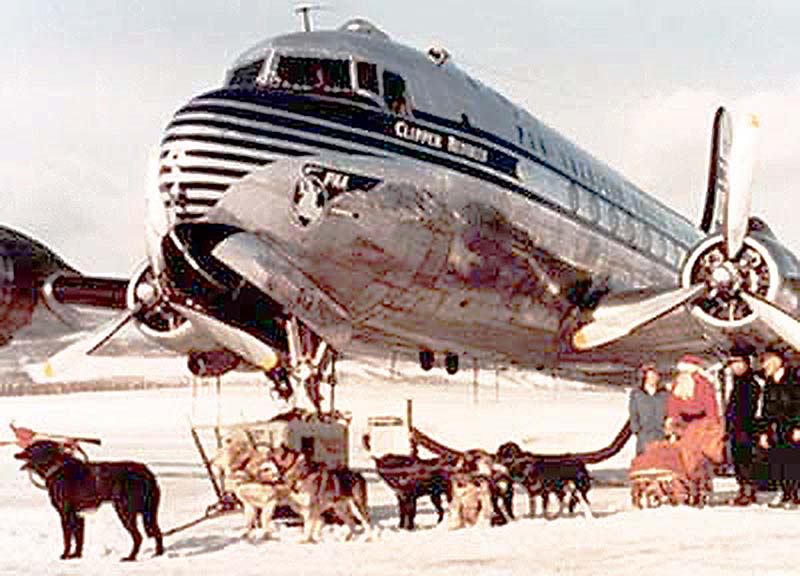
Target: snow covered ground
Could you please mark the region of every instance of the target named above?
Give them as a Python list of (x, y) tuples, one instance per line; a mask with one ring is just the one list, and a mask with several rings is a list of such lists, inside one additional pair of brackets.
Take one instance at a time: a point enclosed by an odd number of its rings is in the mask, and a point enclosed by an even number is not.
[[(136, 565), (118, 563), (131, 543), (108, 505), (88, 516), (83, 560), (58, 561), (62, 543), (59, 522), (43, 491), (33, 488), (12, 457), (15, 448), (2, 448), (0, 460), (0, 574), (127, 574), (162, 575), (229, 574), (234, 576), (280, 574), (538, 574), (794, 574), (800, 557), (800, 511), (773, 510), (763, 506), (740, 509), (724, 506), (701, 510), (684, 508), (637, 511), (630, 506), (627, 489), (598, 486), (589, 494), (597, 517), (589, 522), (578, 516), (551, 521), (522, 518), (505, 527), (448, 532), (444, 526), (436, 526), (432, 508), (424, 498), (417, 532), (399, 532), (393, 495), (377, 478), (369, 477), (371, 513), (379, 534), (376, 542), (343, 542), (344, 530), (325, 529), (321, 545), (300, 544), (300, 528), (281, 526), (276, 540), (254, 543), (240, 539), (243, 518), (239, 514), (212, 520), (167, 538), (165, 556), (151, 559), (153, 541), (146, 541)], [(351, 465), (369, 467), (369, 460), (357, 443), (370, 415), (405, 415), (405, 398), (414, 398), (414, 423), (432, 436), (454, 447), (494, 449), (509, 438), (538, 453), (593, 449), (607, 444), (627, 417), (626, 392), (590, 389), (518, 373), (502, 373), (496, 397), (494, 374), (484, 372), (477, 404), (473, 399), (469, 370), (455, 378), (425, 375), (412, 367), (403, 367), (403, 375), (391, 378), (385, 369), (375, 364), (343, 364), (336, 404), (352, 412)], [(214, 422), (218, 416), (212, 387), (206, 387), (194, 399), (190, 389), (7, 398), (0, 400), (0, 434), (10, 420), (33, 428), (67, 434), (100, 436), (104, 446), (90, 449), (93, 459), (139, 459), (149, 464), (157, 474), (163, 491), (161, 525), (165, 530), (197, 517), (214, 497), (189, 436), (189, 420)], [(226, 422), (267, 418), (277, 409), (262, 385), (231, 378), (224, 381), (221, 417)], [(619, 456), (591, 470), (602, 478), (621, 478), (634, 450), (631, 442)], [(717, 497), (721, 500), (733, 494), (731, 480), (719, 482)], [(518, 492), (515, 506), (521, 517), (527, 507), (526, 498)]]

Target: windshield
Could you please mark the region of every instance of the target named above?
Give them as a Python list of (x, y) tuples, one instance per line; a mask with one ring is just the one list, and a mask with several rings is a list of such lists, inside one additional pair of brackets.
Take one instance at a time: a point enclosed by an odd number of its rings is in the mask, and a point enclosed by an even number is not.
[(333, 96), (343, 96), (376, 106), (384, 107), (394, 114), (409, 114), (412, 108), (405, 79), (400, 75), (370, 62), (349, 58), (325, 58), (302, 55), (274, 54), (271, 58), (259, 60), (242, 65), (229, 73), (227, 85), (231, 87), (263, 89), (302, 93), (327, 94)]
[(290, 56), (280, 56), (269, 81), (271, 87), (285, 90), (300, 91), (331, 92), (331, 93), (352, 92), (350, 69), (350, 62), (346, 60)]

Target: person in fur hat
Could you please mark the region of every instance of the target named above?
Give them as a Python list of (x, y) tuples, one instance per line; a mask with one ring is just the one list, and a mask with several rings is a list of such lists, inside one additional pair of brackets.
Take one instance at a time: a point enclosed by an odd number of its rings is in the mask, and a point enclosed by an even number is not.
[[(672, 392), (667, 402), (667, 417), (665, 421), (665, 431), (669, 439), (680, 443), (684, 430), (695, 425), (703, 429), (709, 423), (717, 425), (711, 428), (721, 430), (719, 408), (714, 387), (710, 378), (705, 371), (703, 360), (695, 356), (688, 355), (681, 358), (676, 367), (677, 373), (673, 381)], [(712, 473), (710, 463), (706, 462), (702, 488), (691, 496), (688, 503), (695, 506), (704, 506), (713, 488), (711, 482)]]
[(760, 361), (766, 382), (764, 390), (763, 415), (767, 420), (776, 424), (779, 433), (783, 439), (786, 432), (786, 421), (800, 416), (800, 385), (796, 380), (795, 370), (785, 362), (782, 354), (778, 350), (772, 349), (762, 354)]

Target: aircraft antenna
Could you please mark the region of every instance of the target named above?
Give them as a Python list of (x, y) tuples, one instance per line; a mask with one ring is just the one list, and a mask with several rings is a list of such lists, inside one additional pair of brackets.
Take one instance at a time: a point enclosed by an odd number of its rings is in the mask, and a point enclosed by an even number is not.
[(315, 10), (320, 10), (324, 8), (322, 5), (312, 4), (301, 4), (296, 6), (294, 10), (301, 18), (303, 27), (303, 31), (308, 32), (312, 31), (311, 18), (311, 12)]

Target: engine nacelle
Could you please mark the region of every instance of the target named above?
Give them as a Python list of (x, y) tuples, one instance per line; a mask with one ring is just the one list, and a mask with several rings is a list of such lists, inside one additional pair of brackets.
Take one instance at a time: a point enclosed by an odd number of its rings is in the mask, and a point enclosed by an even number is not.
[(34, 280), (31, 276), (29, 267), (25, 266), (25, 258), (15, 258), (12, 254), (0, 253), (0, 347), (8, 342), (16, 331), (28, 324), (31, 320), (37, 297)]
[(0, 227), (0, 346), (8, 342), (17, 331), (30, 323), (39, 298), (39, 292), (46, 278), (56, 273), (77, 274), (74, 270), (43, 245), (20, 233), (8, 228)]

